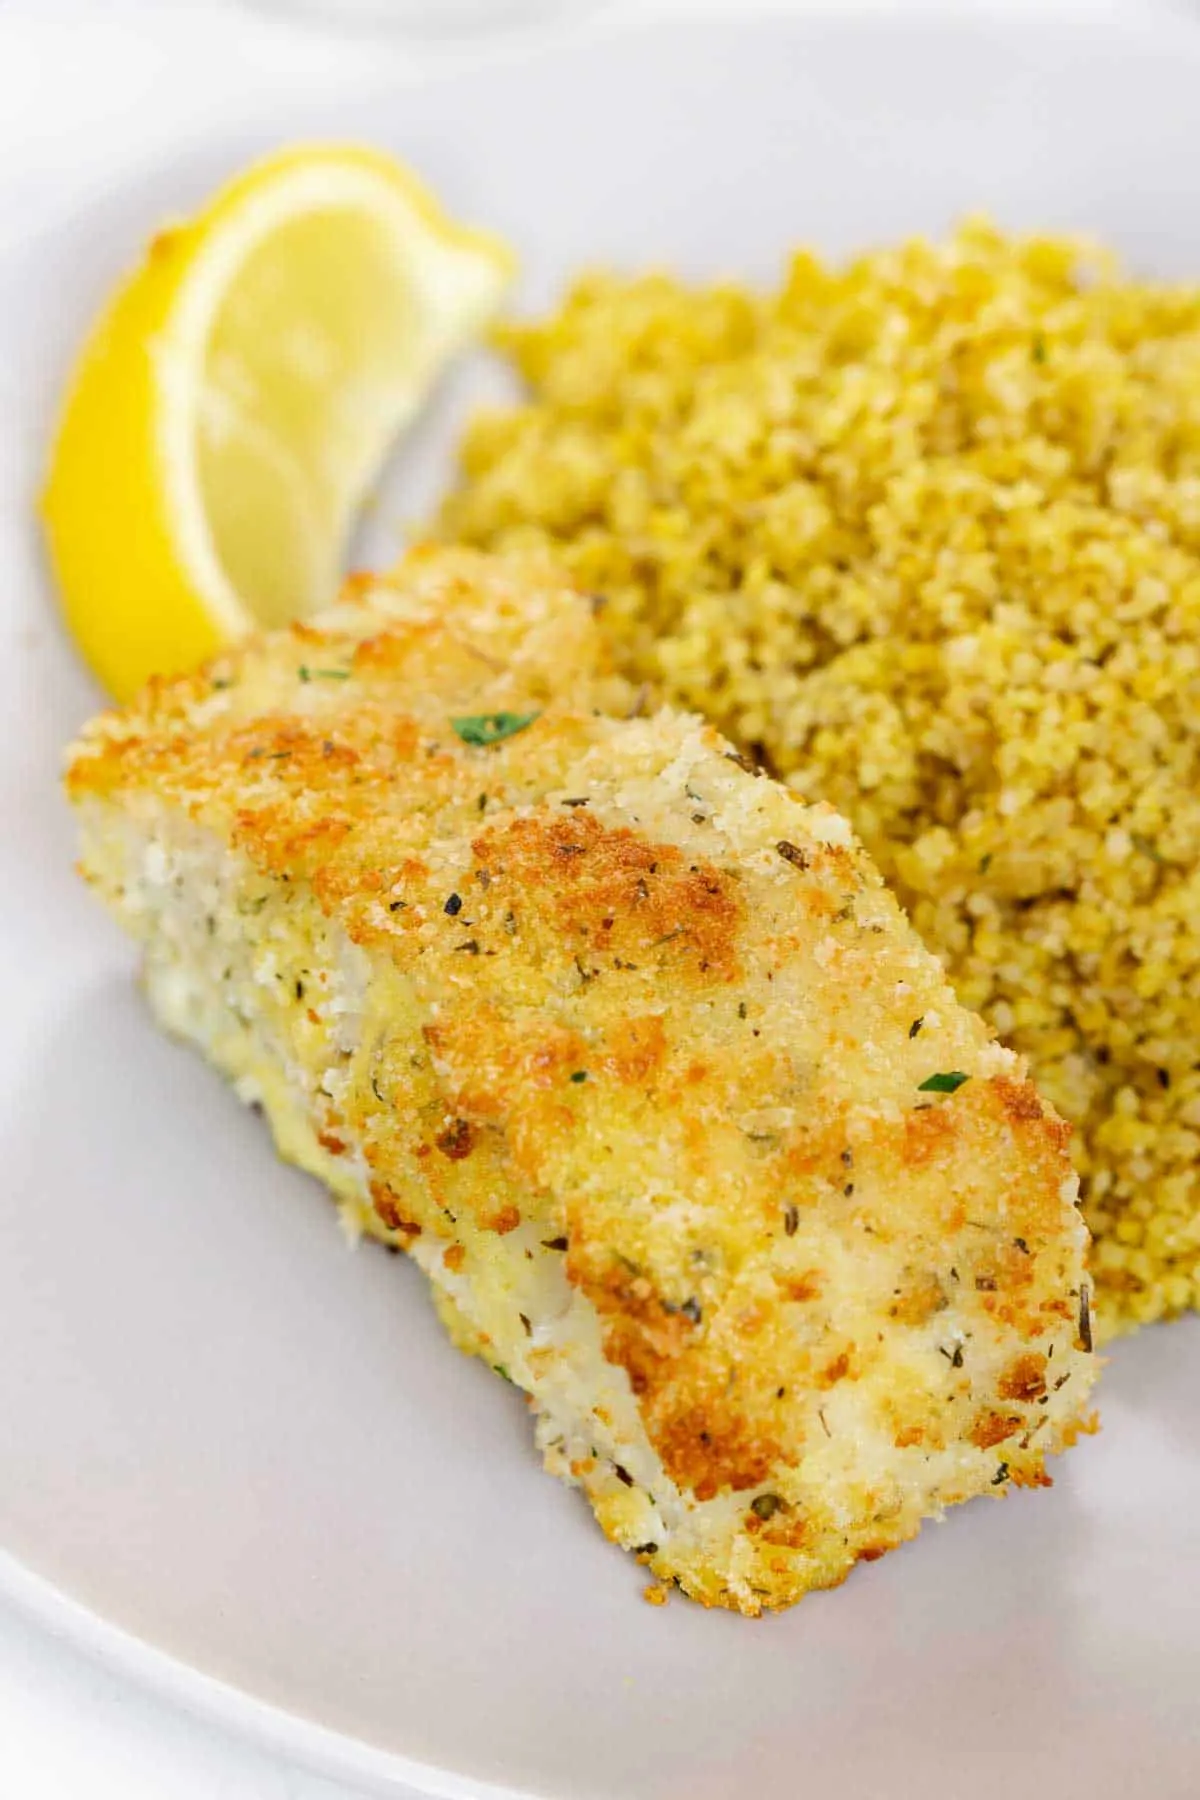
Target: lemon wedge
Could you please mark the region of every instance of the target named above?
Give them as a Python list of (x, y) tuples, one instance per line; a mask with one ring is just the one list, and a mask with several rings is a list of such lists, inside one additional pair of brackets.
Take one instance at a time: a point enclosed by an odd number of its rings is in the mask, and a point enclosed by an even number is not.
[(495, 313), (513, 270), (511, 254), (497, 238), (453, 224), (414, 175), (386, 155), (357, 147), (311, 145), (260, 161), (216, 194), (193, 221), (161, 232), (96, 323), (74, 370), (52, 450), (42, 509), (50, 555), (70, 630), (96, 674), (116, 699), (128, 699), (151, 674), (181, 671), (257, 625), (277, 625), (315, 610), (335, 593), (347, 535), (392, 441), (412, 418), (448, 361)]

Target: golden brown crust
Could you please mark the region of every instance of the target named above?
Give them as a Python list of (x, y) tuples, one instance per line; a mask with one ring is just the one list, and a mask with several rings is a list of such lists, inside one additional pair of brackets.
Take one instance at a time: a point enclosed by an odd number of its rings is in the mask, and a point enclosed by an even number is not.
[[(379, 1026), (347, 1099), (322, 1098), (322, 1146), (358, 1146), (380, 1225), (405, 1244), (444, 1241), (466, 1225), (502, 1240), (530, 1225), (539, 1244), (560, 1244), (568, 1282), (594, 1309), (607, 1362), (627, 1377), (650, 1445), (687, 1505), (769, 1488), (751, 1504), (745, 1591), (691, 1570), (690, 1592), (755, 1611), (832, 1581), (916, 1530), (921, 1514), (1012, 1477), (1034, 1482), (1061, 1431), (1044, 1410), (1046, 1356), (1087, 1391), (1073, 1348), (1083, 1255), (1064, 1127), (951, 992), (839, 819), (748, 773), (713, 731), (670, 714), (625, 724), (603, 715), (630, 698), (606, 673), (582, 607), (532, 576), (453, 557), (410, 566), (366, 607), (360, 594), (324, 621), (250, 646), (91, 729), (67, 774), (73, 799), (178, 811), (247, 860), (255, 878), (313, 896), (325, 919), (370, 958)], [(575, 1457), (606, 1529), (626, 1531), (610, 1474)], [(461, 715), (520, 718), (501, 742), (473, 744)], [(548, 671), (571, 667), (572, 705), (558, 701)], [(956, 1451), (968, 1460), (935, 1479), (929, 1459)], [(457, 1276), (464, 1260), (450, 1241), (438, 1264)]]
[(677, 973), (731, 979), (738, 973), (735, 952), (741, 909), (733, 884), (714, 864), (702, 859), (688, 863), (678, 849), (625, 828), (608, 829), (592, 814), (572, 809), (570, 819), (542, 814), (516, 820), (475, 840), (473, 847), (479, 865), (474, 874), (511, 889), (534, 907), (549, 907), (562, 934), (592, 951), (628, 962), (651, 955), (668, 943), (678, 944)]

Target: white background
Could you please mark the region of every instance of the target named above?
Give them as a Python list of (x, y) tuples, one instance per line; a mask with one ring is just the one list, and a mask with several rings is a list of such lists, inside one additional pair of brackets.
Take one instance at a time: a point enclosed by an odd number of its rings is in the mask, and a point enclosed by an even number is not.
[[(280, 92), (318, 94), (332, 67), (378, 71), (381, 56), (404, 68), (479, 53), (479, 46), (447, 45), (435, 33), (398, 32), (389, 39), (365, 38), (221, 0), (0, 0), (0, 105), (27, 148), (21, 167), (0, 172), (0, 255), (6, 232), (39, 208), (39, 188), (78, 148), (85, 126), (115, 139), (133, 108), (139, 116), (138, 144), (145, 145), (147, 113), (155, 112), (155, 68), (185, 53), (194, 72), (194, 116), (185, 120), (159, 106), (163, 145), (178, 142), (180, 132), (202, 132), (205, 105)], [(265, 1800), (335, 1800), (352, 1790), (285, 1766), (264, 1750), (228, 1739), (151, 1698), (23, 1616), (0, 1608), (0, 1800)], [(497, 28), (496, 41), (508, 38), (509, 53), (519, 38)], [(1032, 16), (1046, 0), (1023, 0)], [(570, 15), (570, 0), (546, 12)], [(888, 10), (900, 10), (908, 0), (888, 0)], [(69, 115), (74, 129), (64, 134), (61, 121)], [(687, 10), (676, 2), (654, 10)]]

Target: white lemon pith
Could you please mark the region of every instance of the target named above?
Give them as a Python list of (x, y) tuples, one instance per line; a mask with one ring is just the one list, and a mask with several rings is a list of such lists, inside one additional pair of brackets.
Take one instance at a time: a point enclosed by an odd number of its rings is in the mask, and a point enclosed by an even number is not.
[(73, 373), (53, 449), (43, 508), (49, 549), (71, 631), (94, 671), (117, 699), (131, 696), (151, 674), (182, 670), (248, 630), (304, 616), (333, 597), (349, 529), (394, 438), (412, 418), (448, 361), (493, 316), (512, 273), (512, 258), (498, 239), (452, 224), (416, 178), (384, 154), (335, 145), (296, 149), (260, 162), (219, 192), (192, 222), (160, 232), (97, 323)]

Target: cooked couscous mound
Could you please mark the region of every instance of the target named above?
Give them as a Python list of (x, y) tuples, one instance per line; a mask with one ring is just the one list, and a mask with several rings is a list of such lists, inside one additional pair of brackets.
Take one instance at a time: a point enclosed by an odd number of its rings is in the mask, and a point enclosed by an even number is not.
[(1041, 1089), (1075, 1124), (1103, 1331), (1107, 1334), (1196, 1305), (1200, 1280), (1200, 288), (1133, 285), (1104, 255), (1075, 242), (1010, 238), (974, 222), (941, 247), (916, 241), (833, 270), (802, 252), (775, 295), (724, 285), (690, 290), (666, 275), (582, 280), (548, 322), (510, 327), (504, 340), (530, 390), (527, 404), (477, 419), (465, 444), (463, 485), (444, 511), (443, 530), (486, 547), (551, 546), (574, 576), (609, 598), (604, 618), (628, 674), (653, 680), (761, 754), (797, 788), (845, 810), (952, 974), (961, 997), (1029, 1058)]

